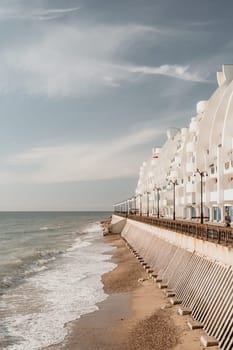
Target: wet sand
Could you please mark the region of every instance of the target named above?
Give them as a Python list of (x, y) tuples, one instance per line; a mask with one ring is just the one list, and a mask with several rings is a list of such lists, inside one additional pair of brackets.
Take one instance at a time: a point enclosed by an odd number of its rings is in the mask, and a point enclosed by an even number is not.
[(103, 239), (117, 248), (111, 260), (118, 265), (116, 268), (102, 277), (105, 292), (109, 295), (107, 299), (98, 305), (99, 310), (83, 316), (79, 319), (68, 324), (68, 335), (63, 343), (53, 346), (48, 347), (47, 349), (54, 350), (64, 349), (69, 350), (169, 350), (193, 350), (202, 349), (199, 341), (202, 330), (192, 331), (187, 328), (187, 319), (191, 316), (181, 316), (177, 315), (177, 311), (178, 307), (171, 307), (162, 290), (159, 289), (148, 276), (135, 257), (131, 254), (120, 236), (105, 236)]

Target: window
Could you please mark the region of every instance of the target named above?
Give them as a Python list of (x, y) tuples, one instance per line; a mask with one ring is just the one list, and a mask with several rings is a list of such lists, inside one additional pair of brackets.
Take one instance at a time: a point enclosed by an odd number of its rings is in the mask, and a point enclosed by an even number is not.
[(218, 207), (214, 207), (213, 210), (213, 220), (216, 221), (221, 221), (221, 209)]

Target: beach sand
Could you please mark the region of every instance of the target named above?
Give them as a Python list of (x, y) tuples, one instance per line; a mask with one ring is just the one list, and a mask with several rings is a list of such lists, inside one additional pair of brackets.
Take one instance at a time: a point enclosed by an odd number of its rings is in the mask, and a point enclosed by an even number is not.
[(178, 307), (170, 305), (162, 290), (158, 288), (155, 284), (148, 276), (135, 257), (131, 254), (122, 238), (118, 235), (104, 237), (103, 239), (117, 248), (111, 260), (118, 265), (116, 268), (102, 277), (105, 292), (109, 295), (106, 300), (98, 304), (99, 310), (89, 314), (84, 315), (79, 319), (68, 324), (68, 335), (63, 343), (45, 348), (51, 350), (57, 350), (61, 349), (72, 350), (171, 350), (193, 350), (202, 349), (199, 339), (203, 331), (199, 330), (192, 331), (187, 326), (187, 321), (191, 316), (178, 316), (177, 311)]

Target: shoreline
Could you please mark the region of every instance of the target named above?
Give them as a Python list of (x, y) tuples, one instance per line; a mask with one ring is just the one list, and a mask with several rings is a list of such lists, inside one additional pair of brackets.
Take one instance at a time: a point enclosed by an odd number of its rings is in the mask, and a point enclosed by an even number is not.
[(177, 315), (177, 307), (172, 307), (168, 304), (168, 300), (160, 289), (149, 279), (147, 274), (138, 261), (129, 251), (120, 235), (110, 235), (103, 238), (104, 242), (117, 248), (113, 253), (111, 261), (117, 265), (112, 271), (105, 273), (102, 277), (105, 293), (108, 294), (107, 298), (97, 305), (99, 309), (91, 313), (83, 315), (78, 319), (67, 324), (68, 334), (62, 343), (54, 345), (44, 348), (44, 350), (57, 350), (61, 349), (74, 350), (155, 350), (193, 350), (202, 349), (199, 342), (200, 336), (200, 331), (192, 331), (187, 328), (186, 317)]

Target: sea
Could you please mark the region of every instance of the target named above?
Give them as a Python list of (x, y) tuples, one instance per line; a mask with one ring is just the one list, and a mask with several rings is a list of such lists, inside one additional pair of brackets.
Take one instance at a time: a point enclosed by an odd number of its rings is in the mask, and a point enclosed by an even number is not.
[(115, 265), (110, 260), (115, 248), (103, 241), (100, 221), (109, 216), (110, 212), (0, 212), (0, 349), (15, 350), (34, 350), (43, 349), (48, 346), (62, 342), (67, 334), (67, 323), (77, 319), (82, 315), (98, 310), (97, 304), (107, 298), (101, 280), (103, 274), (114, 269)]

